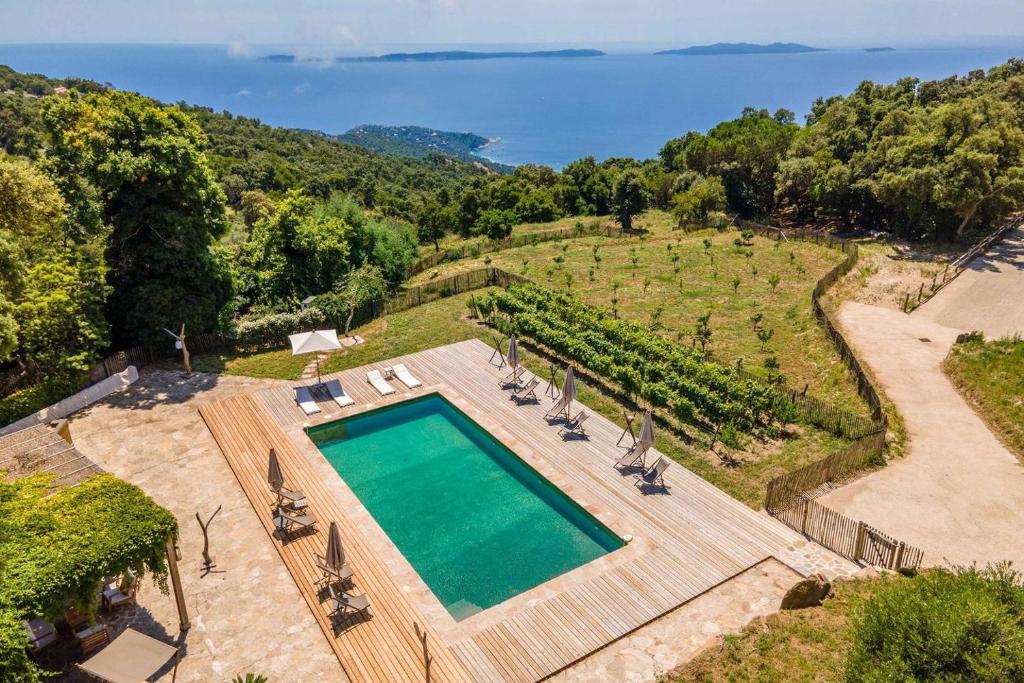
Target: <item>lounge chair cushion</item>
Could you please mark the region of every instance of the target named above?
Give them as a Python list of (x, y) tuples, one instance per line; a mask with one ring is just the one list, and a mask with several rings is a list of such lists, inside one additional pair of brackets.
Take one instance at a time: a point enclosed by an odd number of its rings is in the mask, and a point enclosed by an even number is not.
[(392, 367), (394, 375), (410, 389), (416, 388), (422, 386), (422, 382), (413, 376), (408, 370), (404, 364), (398, 364)]
[(345, 391), (339, 380), (334, 379), (327, 382), (325, 385), (333, 400), (341, 407), (346, 407), (354, 404), (355, 402)]
[(367, 373), (367, 380), (382, 395), (387, 395), (395, 393), (395, 389), (385, 380), (379, 370), (372, 370)]

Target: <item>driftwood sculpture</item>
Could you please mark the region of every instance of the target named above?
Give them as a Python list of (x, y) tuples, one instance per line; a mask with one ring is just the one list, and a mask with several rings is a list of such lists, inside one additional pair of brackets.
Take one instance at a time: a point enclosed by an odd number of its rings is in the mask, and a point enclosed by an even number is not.
[(204, 544), (202, 552), (204, 560), (203, 565), (203, 576), (211, 572), (216, 565), (209, 553), (209, 547), (208, 528), (213, 519), (221, 510), (222, 506), (219, 506), (204, 524), (198, 510), (195, 516), (202, 529), (204, 538)]
[(190, 354), (186, 344), (185, 326), (183, 322), (181, 329), (180, 334), (176, 334), (165, 328), (165, 331), (176, 340), (176, 346), (182, 351), (184, 368), (187, 375), (191, 377), (192, 373), (190, 362)]

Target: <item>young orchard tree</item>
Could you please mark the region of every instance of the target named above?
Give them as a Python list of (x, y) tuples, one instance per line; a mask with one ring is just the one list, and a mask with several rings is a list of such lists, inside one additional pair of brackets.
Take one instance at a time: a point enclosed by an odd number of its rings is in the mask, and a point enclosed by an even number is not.
[(383, 298), (387, 291), (387, 282), (380, 267), (373, 264), (366, 263), (351, 272), (339, 283), (338, 292), (345, 304), (348, 311), (344, 330), (344, 334), (348, 337), (355, 310), (362, 305)]

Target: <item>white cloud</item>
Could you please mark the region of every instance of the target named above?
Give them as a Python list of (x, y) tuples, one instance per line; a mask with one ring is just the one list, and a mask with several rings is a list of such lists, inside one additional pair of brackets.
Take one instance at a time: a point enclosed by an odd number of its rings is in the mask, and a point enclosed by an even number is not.
[(300, 83), (293, 88), (293, 93), (297, 95), (301, 95), (305, 93), (310, 89), (311, 85), (308, 81)]
[(244, 97), (252, 95), (252, 91), (244, 88), (239, 90), (235, 95), (240, 96)]
[(255, 50), (250, 44), (243, 40), (239, 39), (232, 39), (227, 46), (227, 51), (229, 56), (237, 58), (246, 58), (251, 57), (255, 54)]

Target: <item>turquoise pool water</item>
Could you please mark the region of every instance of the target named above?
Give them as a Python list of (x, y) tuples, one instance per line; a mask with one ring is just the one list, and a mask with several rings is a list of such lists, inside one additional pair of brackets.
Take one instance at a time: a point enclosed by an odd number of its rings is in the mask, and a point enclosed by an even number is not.
[(455, 619), (463, 619), (621, 547), (624, 542), (441, 396), (435, 394), (307, 430), (312, 440)]

